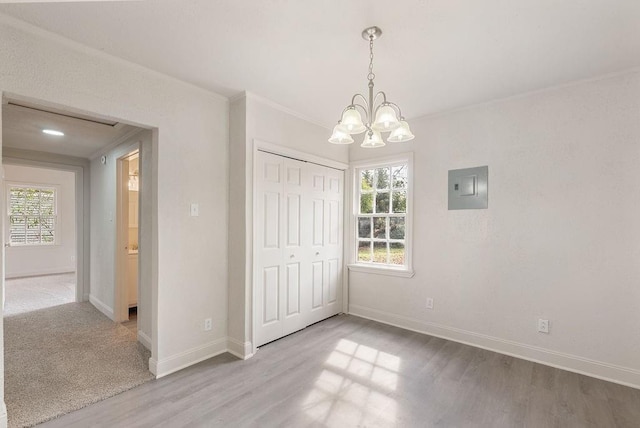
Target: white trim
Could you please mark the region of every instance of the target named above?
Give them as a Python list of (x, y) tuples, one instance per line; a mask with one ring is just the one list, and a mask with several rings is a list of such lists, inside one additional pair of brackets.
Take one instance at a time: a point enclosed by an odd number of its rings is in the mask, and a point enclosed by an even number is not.
[(101, 312), (113, 321), (114, 319), (114, 313), (112, 308), (111, 308), (99, 299), (93, 295), (89, 295), (89, 302)]
[[(35, 271), (19, 272), (5, 275), (5, 279), (13, 279), (29, 277), (34, 277), (41, 276), (62, 274), (69, 273), (75, 273), (76, 266), (69, 266), (67, 267), (62, 267), (46, 269), (43, 269)], [(23, 247), (17, 247), (20, 248), (25, 248)]]
[(328, 127), (320, 122), (316, 120), (266, 98), (249, 91), (244, 91), (228, 98), (230, 104), (242, 99), (249, 99), (257, 101), (274, 109), (315, 125), (331, 132), (332, 127)]
[(157, 360), (152, 357), (150, 357), (148, 362), (149, 370), (153, 375), (157, 377)]
[(246, 360), (250, 358), (254, 355), (253, 351), (253, 347), (252, 343), (248, 341), (242, 342), (234, 338), (228, 337), (227, 340), (227, 352), (243, 360)]
[(640, 370), (620, 366), (589, 359), (574, 355), (525, 344), (465, 330), (402, 316), (379, 310), (351, 304), (349, 313), (352, 315), (380, 322), (401, 328), (453, 341), (530, 361), (573, 372), (627, 386), (640, 389)]
[(415, 274), (414, 270), (404, 269), (399, 269), (387, 266), (388, 265), (380, 266), (360, 264), (348, 264), (347, 267), (349, 271), (363, 273), (382, 275), (393, 276), (407, 278), (412, 278)]
[(4, 24), (32, 35), (57, 43), (74, 50), (91, 56), (100, 58), (129, 68), (147, 73), (171, 82), (178, 83), (190, 89), (223, 101), (228, 102), (228, 97), (218, 93), (152, 69), (110, 54), (105, 52), (36, 26), (8, 15), (0, 13), (0, 23)]
[(4, 401), (2, 401), (2, 405), (0, 411), (0, 428), (7, 428), (8, 424), (8, 419), (6, 405)]
[[(351, 213), (347, 227), (349, 231), (347, 245), (348, 249), (347, 266), (350, 271), (404, 277), (410, 278), (414, 276), (413, 263), (413, 238), (414, 174), (414, 152), (405, 152), (394, 155), (357, 161), (349, 164), (351, 182), (350, 195)], [(356, 219), (359, 213), (359, 199), (359, 189), (360, 181), (356, 175), (358, 170), (364, 168), (374, 168), (397, 163), (406, 163), (408, 167), (407, 176), (408, 182), (407, 191), (407, 210), (405, 214), (405, 251), (406, 265), (401, 268), (395, 268), (390, 265), (377, 266), (372, 264), (357, 264), (357, 232)]]
[(320, 165), (341, 170), (346, 170), (350, 167), (348, 164), (330, 159), (310, 154), (297, 150), (256, 139), (254, 139), (254, 156), (256, 151), (262, 151), (274, 154)]
[(138, 336), (137, 335), (138, 340), (143, 346), (149, 350), (151, 350), (151, 344), (152, 342), (150, 337), (145, 333), (141, 330), (136, 331)]
[(488, 100), (437, 111), (407, 118), (407, 121), (426, 120), (447, 116), (456, 113), (483, 107), (489, 107), (511, 101), (556, 91), (567, 89), (585, 84), (594, 83), (619, 77), (640, 73), (640, 67), (635, 66), (629, 69), (613, 72), (602, 75), (580, 79), (528, 91), (491, 99)]
[(225, 337), (203, 345), (196, 347), (190, 349), (172, 356), (157, 361), (150, 358), (150, 371), (155, 374), (158, 379), (205, 360), (221, 354), (227, 352), (226, 344), (228, 339)]

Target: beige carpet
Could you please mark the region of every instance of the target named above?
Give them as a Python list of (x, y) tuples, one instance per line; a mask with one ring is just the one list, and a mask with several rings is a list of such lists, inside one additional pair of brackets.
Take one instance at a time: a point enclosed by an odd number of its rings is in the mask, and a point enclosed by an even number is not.
[(68, 303), (75, 302), (76, 277), (76, 273), (68, 273), (64, 274), (60, 274), (28, 277), (9, 279), (5, 279), (5, 299), (4, 316), (14, 315)]
[(9, 419), (9, 427), (31, 426), (83, 407), (137, 386), (152, 379), (153, 375), (148, 370), (149, 352), (137, 342), (135, 336), (129, 329), (114, 323), (98, 311), (89, 303), (70, 303), (54, 307), (4, 318), (5, 362), (5, 398)]

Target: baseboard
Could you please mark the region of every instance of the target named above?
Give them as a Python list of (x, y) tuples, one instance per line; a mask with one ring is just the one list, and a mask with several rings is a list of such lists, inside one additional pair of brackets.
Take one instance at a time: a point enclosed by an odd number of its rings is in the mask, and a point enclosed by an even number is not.
[(90, 294), (89, 299), (90, 303), (111, 320), (115, 320), (113, 309), (108, 306), (100, 300), (94, 296)]
[(173, 356), (156, 361), (150, 358), (150, 371), (156, 375), (156, 378), (160, 378), (202, 361), (223, 353), (227, 351), (227, 339), (225, 337), (201, 346), (193, 348)]
[(2, 403), (0, 410), (0, 428), (7, 428), (8, 424), (8, 420), (6, 406), (3, 400)]
[(252, 343), (248, 341), (244, 342), (238, 340), (230, 337), (227, 337), (227, 352), (241, 359), (245, 360), (250, 358), (254, 355), (252, 351)]
[(5, 276), (6, 279), (12, 279), (33, 277), (42, 276), (71, 273), (75, 273), (75, 267), (66, 267), (64, 268), (59, 268), (43, 269), (35, 271), (20, 272), (16, 273), (11, 273), (7, 272)]
[(366, 307), (350, 304), (349, 309), (349, 314), (425, 334), (477, 347), (565, 370), (639, 389), (640, 389), (640, 371), (625, 367), (615, 365), (521, 343), (502, 339), (465, 330), (446, 326), (402, 316)]
[(137, 336), (138, 340), (146, 349), (151, 350), (151, 338), (147, 335), (141, 330), (137, 330)]

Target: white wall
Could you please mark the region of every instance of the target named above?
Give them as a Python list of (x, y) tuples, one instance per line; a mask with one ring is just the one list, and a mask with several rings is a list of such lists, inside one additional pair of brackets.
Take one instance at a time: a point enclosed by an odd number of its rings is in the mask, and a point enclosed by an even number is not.
[(74, 172), (5, 164), (5, 181), (9, 184), (25, 184), (51, 186), (57, 188), (57, 217), (58, 215), (56, 245), (48, 246), (14, 246), (6, 249), (5, 268), (5, 278), (35, 275), (39, 275), (69, 272), (75, 272), (76, 268), (75, 192), (75, 176)]
[(245, 215), (253, 212), (253, 196), (252, 192), (253, 178), (253, 157), (254, 141), (258, 140), (344, 163), (348, 163), (348, 148), (327, 143), (331, 131), (300, 117), (280, 106), (253, 94), (249, 93), (232, 101), (230, 108), (230, 141), (229, 254), (229, 349), (236, 354), (243, 357), (250, 353), (252, 324), (251, 311), (251, 293), (252, 257), (251, 252), (252, 230), (252, 217)]
[[(151, 296), (152, 282), (151, 231), (152, 227), (151, 206), (151, 196), (152, 188), (150, 180), (143, 180), (150, 175), (151, 166), (152, 134), (150, 130), (142, 130), (117, 146), (100, 154), (91, 161), (91, 210), (92, 214), (91, 231), (91, 302), (111, 319), (117, 319), (115, 304), (116, 271), (117, 215), (117, 194), (116, 190), (117, 160), (130, 152), (133, 148), (140, 148), (145, 168), (140, 170), (142, 187), (141, 222), (143, 235), (140, 243), (139, 266), (142, 279), (139, 288), (137, 321), (138, 319), (138, 332), (143, 334), (141, 340), (148, 347), (151, 336)], [(101, 154), (106, 156), (106, 164), (101, 164)]]
[[(407, 279), (350, 272), (350, 312), (414, 329), (459, 340), (640, 387), (640, 325), (640, 189), (636, 180), (640, 157), (640, 73), (635, 72), (531, 94), (435, 116), (410, 121), (416, 140), (368, 152), (355, 146), (351, 151), (351, 161), (406, 151), (415, 153), (414, 248), (415, 278)], [(489, 208), (485, 210), (447, 211), (447, 170), (484, 165), (489, 166)], [(550, 335), (536, 332), (537, 318), (550, 319)], [(425, 298), (434, 297), (434, 310), (425, 310)]]
[[(0, 89), (5, 97), (24, 98), (62, 106), (73, 111), (85, 112), (123, 119), (132, 124), (153, 127), (153, 165), (156, 187), (153, 191), (152, 259), (152, 355), (151, 368), (160, 376), (225, 350), (227, 324), (227, 209), (221, 202), (227, 200), (228, 101), (220, 96), (87, 48), (0, 15)], [(189, 202), (199, 202), (200, 217), (189, 217)], [(203, 331), (204, 318), (212, 318), (214, 327), (211, 331)]]

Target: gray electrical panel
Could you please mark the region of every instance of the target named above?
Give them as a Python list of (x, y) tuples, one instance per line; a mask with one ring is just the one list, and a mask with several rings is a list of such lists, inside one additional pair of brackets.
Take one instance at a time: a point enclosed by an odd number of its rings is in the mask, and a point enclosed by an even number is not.
[(488, 208), (488, 166), (454, 170), (448, 171), (448, 210), (473, 209), (484, 209)]

